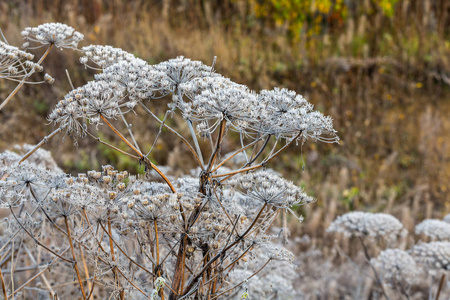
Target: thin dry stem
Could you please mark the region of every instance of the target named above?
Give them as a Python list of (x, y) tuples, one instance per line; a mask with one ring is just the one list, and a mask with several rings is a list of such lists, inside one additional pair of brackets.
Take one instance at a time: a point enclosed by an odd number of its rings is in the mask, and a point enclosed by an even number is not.
[[(14, 96), (20, 89), (24, 84), (27, 78), (28, 78), (35, 72), (33, 71), (32, 71), (24, 77), (16, 87), (9, 95), (0, 106), (0, 112), (4, 107)], [(46, 51), (40, 59), (37, 64), (39, 64), (40, 65), (47, 56), (54, 45), (55, 44), (50, 44), (49, 48)]]
[(83, 284), (80, 273), (78, 267), (75, 252), (71, 235), (70, 227), (68, 221), (67, 216), (64, 216), (65, 224), (66, 224), (69, 241), (71, 251), (73, 259), (73, 263), (77, 276), (80, 287), (83, 297), (83, 299), (86, 299), (86, 295), (84, 289)]
[(175, 134), (188, 148), (193, 155), (196, 160), (198, 164), (202, 169), (203, 170), (204, 169), (203, 165), (198, 156), (196, 152), (189, 142), (181, 135), (175, 130), (162, 121), (142, 103), (140, 102), (139, 101), (140, 106), (151, 116), (160, 124), (162, 125), (171, 132)]
[(50, 134), (46, 136), (32, 149), (25, 154), (18, 163), (19, 164), (20, 164), (24, 161), (40, 148), (43, 144), (48, 142), (48, 140), (52, 138), (54, 136), (61, 131), (61, 128), (58, 128)]
[(147, 158), (135, 147), (111, 124), (104, 116), (100, 114), (101, 119), (107, 124), (107, 126), (111, 128), (115, 134), (119, 136), (119, 138), (123, 141), (145, 161), (152, 168), (157, 172), (168, 185), (174, 193), (176, 192), (174, 187), (170, 181), (164, 173), (160, 170)]
[(4, 299), (8, 299), (6, 286), (2, 271), (1, 272), (1, 267), (0, 269), (0, 277), (2, 288), (3, 295)]
[(444, 273), (441, 278), (438, 290), (436, 296), (435, 300), (439, 300), (440, 295), (443, 288), (444, 283), (446, 275), (444, 274), (446, 273)]

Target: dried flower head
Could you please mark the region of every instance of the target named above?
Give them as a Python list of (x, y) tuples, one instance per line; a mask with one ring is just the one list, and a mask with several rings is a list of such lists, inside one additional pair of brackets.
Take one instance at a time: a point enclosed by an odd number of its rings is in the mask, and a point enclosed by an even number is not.
[(241, 128), (245, 128), (245, 124), (252, 122), (256, 117), (258, 104), (256, 95), (245, 86), (240, 84), (234, 83), (227, 79), (219, 77), (214, 79), (217, 83), (217, 86), (212, 84), (212, 88), (204, 90), (190, 102), (183, 105), (179, 104), (183, 112), (183, 116), (187, 119), (198, 121), (221, 120), (225, 120), (236, 129)]
[(267, 204), (274, 207), (284, 209), (300, 204), (306, 204), (315, 201), (312, 197), (306, 195), (301, 188), (296, 186), (291, 182), (286, 180), (275, 174), (265, 171), (256, 172), (237, 176), (229, 181), (230, 185), (235, 187), (239, 192), (246, 196), (247, 201), (254, 201)]
[(392, 286), (395, 286), (399, 284), (406, 286), (414, 284), (418, 279), (421, 274), (420, 268), (416, 264), (413, 258), (405, 251), (398, 249), (388, 249), (381, 252), (376, 258), (372, 258), (371, 262), (378, 271), (382, 281)]
[(275, 136), (289, 139), (295, 137), (300, 131), (304, 139), (312, 139), (331, 143), (339, 141), (332, 124), (332, 118), (325, 116), (319, 112), (313, 110), (313, 105), (308, 102), (301, 96), (290, 90), (276, 88), (270, 91), (266, 90), (261, 91), (258, 96), (258, 103), (262, 104), (263, 110), (258, 112), (260, 117), (259, 122), (255, 122), (255, 130), (262, 133), (271, 134)]
[(55, 80), (53, 77), (46, 73), (44, 76), (45, 83), (46, 82), (50, 84), (52, 84), (56, 81)]
[(130, 104), (136, 105), (137, 101), (146, 100), (157, 97), (157, 91), (164, 94), (169, 82), (166, 74), (157, 70), (146, 62), (138, 58), (127, 60), (122, 60), (104, 69), (103, 72), (95, 76), (96, 80), (110, 82), (111, 85), (119, 87), (125, 88), (129, 99), (130, 108), (135, 107)]
[(41, 47), (44, 45), (54, 45), (59, 48), (70, 48), (75, 49), (78, 45), (78, 43), (84, 39), (84, 36), (73, 28), (67, 25), (59, 23), (46, 23), (40, 25), (36, 27), (28, 27), (24, 29), (21, 33), (25, 40), (27, 41), (24, 45), (24, 47), (28, 47), (30, 42), (34, 42), (41, 45), (35, 47), (37, 48)]
[(41, 66), (31, 61), (34, 57), (33, 55), (24, 51), (18, 49), (17, 47), (11, 46), (1, 41), (0, 42), (0, 79), (6, 79), (18, 81), (25, 77), (29, 77), (33, 72), (41, 70)]
[(91, 124), (98, 126), (101, 122), (101, 117), (113, 119), (120, 115), (122, 107), (127, 109), (127, 100), (125, 97), (125, 92), (124, 88), (112, 86), (111, 83), (104, 81), (91, 81), (79, 88), (75, 89), (65, 96), (63, 100), (60, 100), (48, 117), (49, 121), (54, 123), (58, 123), (65, 133), (75, 139), (83, 135), (87, 120)]
[(446, 240), (450, 240), (450, 224), (444, 221), (436, 219), (427, 219), (415, 226), (415, 233), (418, 235), (423, 235), (428, 237), (432, 240), (442, 241)]
[(156, 70), (164, 73), (168, 76), (169, 83), (167, 87), (168, 91), (173, 92), (177, 89), (179, 85), (190, 81), (198, 77), (205, 77), (214, 76), (214, 71), (212, 67), (203, 64), (202, 62), (189, 59), (182, 56), (160, 63), (154, 66)]
[(348, 236), (355, 236), (379, 238), (383, 238), (389, 241), (394, 241), (399, 237), (404, 236), (408, 233), (400, 221), (391, 215), (382, 213), (376, 213), (376, 214), (365, 212), (351, 212), (340, 216), (336, 220), (332, 222), (326, 232), (331, 232), (342, 233)]
[(114, 48), (110, 46), (96, 45), (90, 45), (81, 49), (85, 56), (83, 56), (79, 59), (81, 63), (88, 67), (88, 61), (90, 61), (101, 68), (106, 68), (122, 61), (131, 62), (137, 58), (133, 55), (119, 48)]
[(450, 242), (442, 241), (436, 242), (424, 243), (416, 245), (410, 250), (411, 254), (416, 262), (422, 265), (430, 272), (442, 271), (446, 271), (450, 270)]

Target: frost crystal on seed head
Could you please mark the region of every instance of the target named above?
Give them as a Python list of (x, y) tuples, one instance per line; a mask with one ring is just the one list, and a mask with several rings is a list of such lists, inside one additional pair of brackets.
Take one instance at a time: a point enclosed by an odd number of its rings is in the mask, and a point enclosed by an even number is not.
[(415, 226), (415, 233), (418, 235), (424, 235), (428, 237), (433, 240), (437, 240), (439, 241), (446, 240), (450, 240), (450, 224), (444, 221), (436, 219), (427, 219)]
[(11, 46), (1, 41), (0, 42), (0, 79), (20, 80), (22, 78), (30, 75), (32, 72), (41, 70), (41, 67), (37, 64), (31, 61), (34, 57), (33, 55), (24, 51), (18, 49), (17, 47)]
[(388, 249), (381, 252), (376, 258), (372, 258), (371, 262), (375, 268), (379, 271), (380, 276), (382, 280), (392, 286), (399, 284), (412, 284), (417, 281), (418, 277), (421, 273), (413, 258), (405, 251), (398, 249)]
[(96, 45), (85, 46), (81, 49), (85, 56), (81, 57), (80, 60), (81, 63), (87, 66), (89, 60), (95, 64), (102, 68), (106, 68), (110, 66), (119, 62), (124, 61), (130, 62), (137, 58), (133, 55), (119, 48), (114, 48), (110, 46)]
[(125, 88), (130, 101), (136, 103), (137, 101), (154, 98), (156, 92), (164, 93), (168, 85), (168, 80), (166, 74), (157, 70), (146, 62), (138, 58), (135, 58), (128, 61), (126, 60), (122, 60), (104, 69), (102, 73), (94, 75), (97, 81), (108, 81), (113, 86)]
[(74, 49), (77, 48), (79, 42), (83, 40), (84, 36), (73, 28), (67, 25), (59, 23), (46, 23), (40, 25), (36, 27), (28, 27), (24, 29), (21, 33), (25, 40), (27, 41), (24, 45), (24, 47), (28, 47), (30, 41), (43, 45), (48, 45), (52, 44), (59, 48), (70, 48)]
[(448, 215), (444, 216), (443, 221), (449, 223), (450, 223), (450, 214), (446, 214)]
[(257, 106), (256, 95), (245, 86), (230, 82), (225, 88), (214, 88), (205, 90), (195, 97), (193, 101), (185, 104), (182, 108), (183, 112), (183, 116), (187, 119), (198, 121), (219, 120), (223, 119), (227, 121), (235, 128), (243, 127), (242, 125), (253, 121), (255, 110), (254, 110)]
[(389, 241), (393, 241), (400, 236), (404, 236), (408, 233), (399, 220), (390, 215), (382, 213), (376, 213), (376, 214), (365, 212), (352, 212), (339, 216), (336, 220), (332, 222), (326, 232), (335, 232), (342, 233), (348, 236), (357, 236), (379, 238), (383, 238)]
[(180, 84), (188, 82), (193, 79), (199, 77), (206, 77), (215, 76), (215, 74), (212, 67), (206, 65), (199, 61), (195, 61), (181, 56), (177, 57), (177, 58), (162, 62), (154, 66), (156, 70), (164, 73), (168, 76), (169, 82), (168, 89), (170, 92), (174, 92)]
[(437, 242), (423, 243), (422, 244), (416, 245), (410, 250), (411, 254), (416, 262), (423, 265), (427, 270), (432, 272), (435, 271), (450, 270), (450, 242), (442, 241)]
[(296, 92), (285, 89), (274, 88), (272, 91), (264, 90), (259, 93), (258, 98), (258, 102), (264, 109), (259, 113), (260, 117), (259, 123), (256, 121), (254, 130), (261, 133), (271, 134), (283, 138), (292, 138), (302, 131), (302, 138), (316, 140), (333, 143), (339, 141), (335, 130), (333, 129), (331, 117), (326, 117), (321, 113), (313, 110), (313, 105), (307, 101), (300, 95), (296, 94)]
[(229, 184), (233, 186), (250, 200), (254, 200), (263, 203), (279, 208), (285, 209), (293, 206), (294, 205), (312, 203), (314, 199), (306, 195), (301, 188), (296, 186), (291, 182), (284, 179), (279, 176), (266, 171), (262, 171), (258, 172), (237, 176), (229, 180)]

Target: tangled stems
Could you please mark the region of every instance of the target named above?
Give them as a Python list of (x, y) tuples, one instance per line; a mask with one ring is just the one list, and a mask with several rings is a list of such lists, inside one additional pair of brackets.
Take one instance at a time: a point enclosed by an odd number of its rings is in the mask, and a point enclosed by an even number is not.
[(226, 250), (227, 251), (243, 240), (256, 223), (264, 210), (266, 208), (266, 204), (264, 204), (260, 210), (258, 214), (254, 219), (252, 223), (242, 235), (238, 236), (238, 238), (219, 253), (208, 261), (203, 268), (197, 275), (192, 278), (190, 282), (185, 289), (183, 293), (184, 296), (188, 291), (190, 291), (191, 290), (193, 286), (196, 282), (213, 263), (222, 256), (226, 254)]

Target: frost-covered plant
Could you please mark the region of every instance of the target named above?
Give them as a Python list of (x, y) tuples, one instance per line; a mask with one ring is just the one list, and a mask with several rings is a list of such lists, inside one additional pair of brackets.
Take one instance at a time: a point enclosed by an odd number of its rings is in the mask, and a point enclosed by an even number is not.
[(24, 29), (21, 33), (25, 40), (26, 41), (23, 45), (24, 48), (39, 48), (45, 46), (54, 46), (58, 48), (68, 48), (77, 49), (78, 43), (84, 39), (84, 35), (78, 32), (73, 28), (65, 24), (59, 23), (46, 23), (40, 25), (36, 27), (28, 27)]
[(416, 262), (423, 265), (431, 272), (442, 271), (446, 271), (450, 270), (450, 242), (444, 241), (437, 241), (439, 242), (422, 243), (414, 246), (411, 250), (411, 254), (414, 258)]
[(415, 233), (418, 235), (423, 235), (435, 241), (446, 241), (450, 240), (450, 223), (436, 219), (426, 219), (420, 223), (415, 226)]
[[(17, 245), (34, 244), (45, 253), (46, 271), (58, 262), (59, 273), (75, 275), (80, 294), (85, 300), (95, 294), (103, 298), (198, 299), (233, 298), (241, 286), (245, 287), (244, 294), (260, 295), (251, 286), (250, 278), (258, 276), (260, 284), (266, 286), (269, 279), (278, 279), (275, 296), (280, 298), (290, 285), (282, 279), (283, 273), (278, 267), (273, 269), (280, 277), (271, 277), (261, 270), (280, 262), (293, 263), (293, 254), (277, 244), (268, 232), (276, 218), (293, 212), (292, 206), (310, 204), (314, 200), (292, 183), (266, 170), (266, 166), (289, 146), (301, 144), (310, 139), (326, 142), (338, 142), (331, 118), (313, 110), (313, 105), (293, 91), (276, 88), (270, 91), (255, 92), (216, 73), (213, 67), (182, 57), (152, 65), (122, 50), (106, 46), (83, 47), (81, 62), (86, 66), (96, 65), (101, 72), (83, 86), (74, 89), (58, 102), (48, 118), (57, 128), (52, 134), (25, 155), (19, 162), (4, 166), (0, 187), (0, 205), (11, 213), (7, 221), (11, 238), (0, 250), (2, 256)], [(25, 161), (44, 141), (60, 133), (73, 139), (90, 138), (134, 159), (144, 166), (146, 173), (155, 172), (160, 176), (160, 182), (150, 181), (147, 176), (134, 176), (107, 165), (100, 171), (94, 170), (74, 176), (47, 170)], [(198, 171), (189, 176), (171, 177), (150, 157), (161, 134), (172, 135), (185, 145), (191, 155), (184, 159), (195, 161)], [(22, 32), (27, 40), (43, 45), (74, 48), (82, 37), (70, 27), (59, 24), (45, 24)], [(145, 141), (138, 140), (134, 130), (138, 118), (143, 123), (154, 121), (160, 128), (150, 149), (144, 149)], [(379, 234), (393, 235), (397, 227), (379, 225), (376, 218), (366, 223)], [(229, 138), (240, 140), (235, 150), (225, 156), (223, 146)], [(118, 138), (108, 143), (101, 140), (99, 130), (109, 130)], [(166, 102), (164, 117), (154, 109), (154, 101)], [(178, 127), (186, 126), (187, 130), (179, 132), (165, 123), (171, 117)], [(237, 155), (244, 158), (239, 165), (230, 164)], [(12, 295), (21, 292), (21, 288), (4, 293)], [(52, 296), (57, 293), (51, 286), (46, 288)], [(40, 226), (47, 227), (49, 232), (36, 230)], [(30, 260), (40, 259), (30, 252)], [(132, 115), (134, 126), (129, 122)]]

